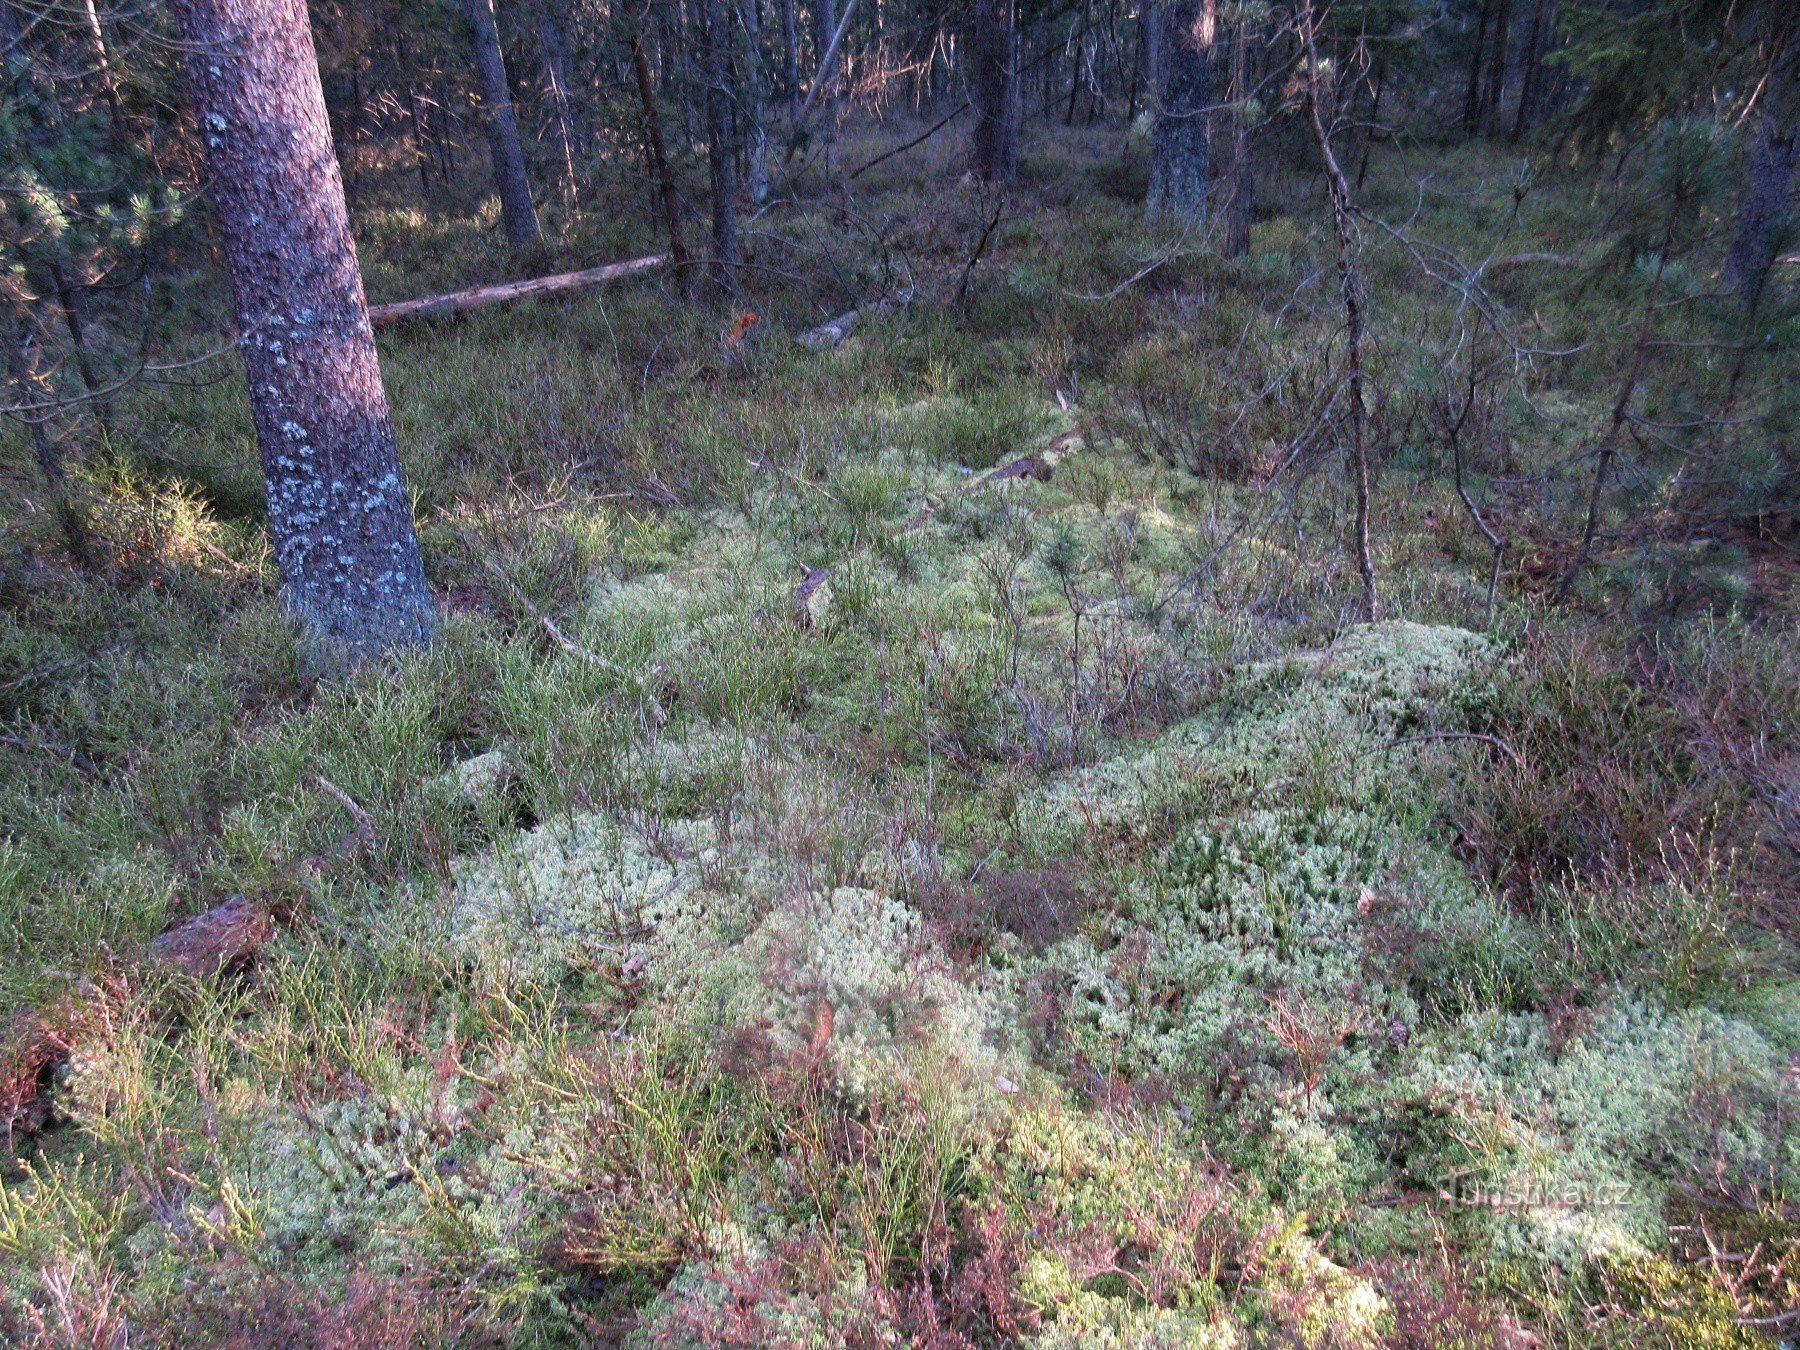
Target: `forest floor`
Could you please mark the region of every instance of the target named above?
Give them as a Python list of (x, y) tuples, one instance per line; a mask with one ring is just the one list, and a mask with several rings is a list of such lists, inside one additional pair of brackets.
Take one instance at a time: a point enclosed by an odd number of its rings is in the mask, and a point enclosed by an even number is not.
[[(1606, 419), (1614, 375), (1607, 350), (1546, 359), (1490, 401), (1467, 451), (1474, 498), (1512, 539), (1489, 612), (1487, 548), (1458, 497), (1431, 401), (1457, 304), (1401, 246), (1368, 245), (1381, 624), (1361, 624), (1342, 461), (1320, 430), (1338, 323), (1329, 226), (1305, 174), (1272, 161), (1251, 256), (1234, 262), (1140, 223), (1141, 167), (1110, 128), (1027, 142), (1022, 184), (1004, 202), (956, 180), (951, 145), (934, 142), (855, 179), (859, 196), (753, 219), (741, 306), (682, 302), (657, 281), (383, 336), (382, 356), (444, 628), (434, 647), (337, 683), (308, 677), (279, 609), (240, 381), (146, 388), (116, 409), (80, 471), (88, 536), (77, 566), (10, 441), (0, 645), (0, 1009), (10, 1020), (10, 1163), (0, 1195), (0, 1327), (54, 1344), (314, 1344), (1754, 1345), (1789, 1328), (1800, 1294), (1796, 1217), (1800, 937), (1800, 590), (1767, 532), (1602, 549), (1567, 603), (1555, 597), (1581, 529), (1584, 479), (1555, 471)], [(1379, 155), (1365, 199), (1421, 239), (1474, 254), (1568, 250), (1608, 208), (1603, 191), (1560, 181), (1515, 199), (1513, 164), (1452, 149), (1425, 192)], [(502, 279), (491, 213), (369, 208), (359, 225), (374, 300)], [(1574, 347), (1611, 322), (1608, 283), (1523, 266), (1494, 287), (1544, 349)], [(252, 902), (254, 944), (217, 979), (156, 956), (157, 935), (238, 895)], [(555, 263), (588, 266), (655, 247), (646, 221), (569, 229)], [(823, 352), (790, 336), (886, 286), (915, 296)], [(728, 344), (740, 308), (767, 336)]]

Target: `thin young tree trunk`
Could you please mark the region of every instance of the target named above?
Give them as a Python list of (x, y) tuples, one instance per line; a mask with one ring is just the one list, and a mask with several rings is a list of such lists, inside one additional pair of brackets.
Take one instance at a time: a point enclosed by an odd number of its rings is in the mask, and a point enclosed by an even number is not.
[(1471, 59), (1465, 96), (1464, 115), (1464, 130), (1472, 135), (1479, 130), (1482, 105), (1481, 95), (1484, 53), (1492, 0), (1483, 0)]
[(56, 396), (39, 369), (28, 337), (29, 323), (23, 304), (15, 298), (9, 308), (15, 311), (5, 316), (8, 367), (12, 380), (19, 417), (25, 424), (40, 471), (54, 493), (63, 492), (67, 474), (47, 429), (47, 419)]
[(1498, 135), (1505, 87), (1508, 74), (1509, 44), (1509, 29), (1511, 0), (1495, 0), (1495, 12), (1490, 64), (1485, 91), (1485, 108), (1481, 119), (1483, 133), (1490, 136)]
[(1250, 250), (1255, 186), (1251, 125), (1247, 105), (1255, 65), (1251, 58), (1251, 45), (1254, 40), (1250, 18), (1239, 19), (1238, 31), (1233, 42), (1231, 110), (1233, 140), (1227, 208), (1225, 254), (1228, 258), (1245, 257)]
[(731, 107), (734, 97), (729, 46), (729, 19), (724, 0), (702, 0), (703, 37), (707, 76), (706, 100), (708, 161), (710, 174), (714, 281), (721, 294), (734, 295), (737, 290), (738, 239), (735, 212), (736, 152), (731, 129)]
[(801, 99), (798, 60), (798, 46), (795, 13), (795, 0), (780, 0), (783, 42), (784, 75), (787, 87), (790, 128), (798, 123)]
[(644, 40), (643, 18), (649, 0), (640, 0), (639, 4), (624, 11), (629, 26), (627, 32), (635, 78), (640, 97), (650, 158), (660, 191), (662, 208), (670, 240), (670, 258), (678, 289), (685, 299), (689, 285), (691, 260), (683, 239), (680, 198), (666, 149), (658, 101)]
[(558, 17), (547, 4), (540, 7), (537, 19), (537, 33), (558, 144), (561, 174), (561, 193), (565, 208), (573, 213), (578, 202), (574, 124), (568, 91), (569, 61)]
[(1364, 319), (1363, 296), (1355, 261), (1356, 241), (1351, 190), (1334, 151), (1325, 113), (1320, 107), (1323, 78), (1317, 47), (1318, 16), (1312, 0), (1303, 0), (1299, 23), (1302, 46), (1305, 114), (1316, 146), (1321, 156), (1334, 217), (1341, 299), (1345, 315), (1347, 377), (1346, 388), (1350, 429), (1350, 465), (1355, 502), (1352, 548), (1364, 589), (1364, 620), (1371, 623), (1379, 621), (1380, 607), (1371, 541), (1370, 506), (1371, 486), (1366, 440), (1364, 392)]
[(1385, 84), (1386, 64), (1384, 59), (1376, 68), (1371, 103), (1371, 107), (1368, 125), (1361, 131), (1361, 147), (1360, 163), (1355, 186), (1358, 192), (1362, 192), (1370, 162), (1374, 138)]
[(411, 67), (407, 59), (399, 25), (392, 30), (392, 48), (396, 76), (404, 87), (408, 129), (414, 146), (416, 165), (419, 172), (422, 202), (428, 203), (430, 198), (430, 152), (420, 110)]
[(974, 133), (974, 172), (984, 182), (1009, 183), (1016, 179), (1019, 105), (1016, 28), (1016, 0), (977, 0), (975, 38), (975, 100), (977, 123)]
[(494, 175), (501, 202), (504, 229), (510, 244), (520, 252), (542, 246), (542, 232), (531, 193), (492, 0), (465, 0), (465, 10), (473, 38), (476, 72), (483, 102)]
[(1164, 73), (1151, 141), (1150, 178), (1145, 210), (1151, 218), (1165, 217), (1197, 224), (1204, 219), (1207, 210), (1210, 166), (1207, 124), (1216, 18), (1213, 0), (1188, 0), (1182, 4), (1163, 7)]
[(769, 196), (767, 127), (768, 82), (762, 57), (759, 0), (740, 0), (740, 9), (747, 45), (742, 97), (739, 105), (743, 112), (747, 186), (751, 202), (758, 207), (764, 204)]
[(86, 391), (91, 392), (101, 388), (85, 338), (81, 309), (80, 287), (71, 279), (60, 263), (52, 262), (50, 266), (51, 277), (70, 338), (78, 371)]
[(288, 608), (301, 626), (314, 664), (330, 670), (394, 646), (426, 642), (436, 622), (397, 451), (330, 131), (305, 0), (169, 0), (185, 50), (191, 100), (206, 143), (209, 184), (235, 300), (236, 318), (267, 489), (269, 526)]
[(117, 73), (110, 62), (104, 33), (94, 0), (81, 0), (83, 22), (91, 45), (94, 64), (108, 108), (114, 137), (121, 142), (125, 139), (126, 129)]

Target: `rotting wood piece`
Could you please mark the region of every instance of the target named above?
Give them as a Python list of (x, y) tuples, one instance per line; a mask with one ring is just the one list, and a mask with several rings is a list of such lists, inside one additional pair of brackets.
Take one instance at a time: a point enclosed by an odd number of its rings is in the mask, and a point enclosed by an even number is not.
[(574, 272), (557, 274), (516, 282), (474, 288), (429, 297), (374, 306), (369, 311), (371, 325), (378, 330), (407, 320), (455, 317), (470, 311), (512, 303), (523, 299), (570, 293), (613, 280), (654, 270), (665, 265), (670, 258), (666, 252)]
[(273, 938), (275, 930), (273, 918), (240, 893), (156, 938), (150, 947), (153, 960), (195, 978), (208, 978), (243, 965)]

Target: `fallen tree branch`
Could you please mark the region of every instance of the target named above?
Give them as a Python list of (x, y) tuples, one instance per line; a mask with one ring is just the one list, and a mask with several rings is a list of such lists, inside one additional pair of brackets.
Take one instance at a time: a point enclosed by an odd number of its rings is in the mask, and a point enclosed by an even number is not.
[(913, 294), (908, 291), (896, 296), (890, 296), (849, 311), (799, 335), (795, 340), (802, 345), (815, 350), (822, 350), (837, 346), (848, 338), (866, 315), (885, 313), (909, 305)]
[(1485, 733), (1440, 731), (1414, 734), (1389, 742), (1390, 749), (1410, 744), (1433, 741), (1470, 740), (1490, 745), (1506, 754), (1522, 772), (1527, 767), (1524, 758), (1514, 746), (1503, 737)]
[(407, 320), (454, 317), (474, 310), (513, 303), (522, 299), (570, 293), (610, 281), (660, 268), (670, 260), (666, 252), (574, 272), (557, 274), (516, 282), (479, 287), (429, 297), (374, 306), (369, 311), (372, 327), (381, 329)]

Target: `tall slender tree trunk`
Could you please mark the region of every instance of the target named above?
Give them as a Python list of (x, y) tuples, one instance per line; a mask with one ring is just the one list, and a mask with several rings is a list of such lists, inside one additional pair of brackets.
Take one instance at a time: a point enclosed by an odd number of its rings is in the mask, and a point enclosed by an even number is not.
[(1490, 63), (1484, 95), (1485, 105), (1481, 120), (1483, 133), (1490, 136), (1498, 135), (1508, 71), (1509, 55), (1509, 31), (1511, 0), (1495, 0), (1494, 19)]
[(1198, 223), (1206, 217), (1209, 173), (1208, 108), (1210, 101), (1212, 52), (1217, 20), (1212, 0), (1188, 0), (1163, 7), (1165, 69), (1152, 136), (1149, 186), (1146, 201), (1147, 215)]
[(671, 264), (681, 295), (687, 295), (691, 271), (690, 260), (683, 237), (680, 198), (666, 148), (656, 90), (645, 45), (643, 19), (648, 0), (640, 0), (639, 4), (625, 10), (632, 63), (645, 123), (645, 134), (651, 163), (661, 195), (662, 209), (669, 235)]
[(798, 44), (795, 11), (795, 0), (780, 0), (783, 45), (784, 77), (787, 89), (790, 127), (798, 122), (801, 98), (798, 59)]
[(761, 206), (769, 197), (767, 118), (769, 97), (767, 73), (762, 54), (759, 0), (740, 0), (740, 11), (746, 39), (746, 53), (740, 103), (743, 114), (746, 175), (749, 198), (754, 205)]
[(472, 34), (477, 78), (482, 97), (495, 179), (501, 202), (504, 229), (510, 244), (519, 251), (534, 249), (542, 244), (542, 231), (532, 196), (492, 0), (465, 0), (465, 8)]
[(1255, 188), (1252, 130), (1248, 102), (1257, 64), (1253, 58), (1252, 44), (1255, 40), (1250, 18), (1241, 17), (1232, 44), (1231, 122), (1233, 139), (1227, 203), (1225, 255), (1232, 258), (1246, 256), (1250, 250)]
[(314, 664), (331, 670), (393, 646), (426, 642), (435, 628), (435, 609), (425, 578), (408, 495), (399, 461), (327, 116), (305, 0), (169, 0), (184, 47), (192, 104), (206, 144), (209, 184), (232, 287), (251, 404), (267, 487), (269, 525), (288, 608), (303, 629)]
[(1020, 101), (1017, 61), (1016, 0), (977, 0), (975, 34), (975, 106), (977, 121), (974, 133), (974, 174), (984, 182), (1009, 183), (1017, 178)]
[(1544, 27), (1549, 0), (1535, 0), (1527, 36), (1526, 50), (1524, 54), (1516, 112), (1510, 135), (1511, 141), (1518, 142), (1530, 124), (1539, 81), (1539, 70), (1543, 54)]
[(537, 18), (537, 32), (560, 161), (561, 194), (565, 208), (574, 212), (578, 201), (578, 184), (576, 168), (576, 139), (573, 113), (568, 91), (570, 62), (560, 16), (546, 3), (540, 6)]
[(427, 128), (420, 108), (413, 76), (414, 72), (407, 58), (400, 27), (396, 26), (392, 31), (393, 51), (396, 74), (404, 86), (408, 125), (413, 142), (420, 182), (422, 202), (429, 203), (431, 189), (430, 174), (431, 152)]
[(713, 248), (713, 273), (716, 286), (722, 294), (735, 295), (737, 288), (738, 241), (735, 211), (736, 157), (731, 115), (734, 96), (728, 11), (724, 0), (701, 0), (706, 77), (707, 150), (710, 175)]
[(1329, 126), (1331, 114), (1320, 107), (1326, 82), (1317, 48), (1318, 13), (1312, 0), (1303, 0), (1297, 24), (1301, 47), (1304, 112), (1322, 162), (1336, 230), (1341, 300), (1345, 316), (1347, 413), (1350, 425), (1349, 464), (1355, 503), (1352, 548), (1364, 589), (1363, 617), (1367, 623), (1378, 622), (1381, 613), (1371, 538), (1371, 482), (1366, 440), (1364, 389), (1364, 298), (1355, 258), (1356, 238), (1351, 189), (1333, 148)]
[(1482, 0), (1475, 40), (1471, 56), (1464, 105), (1464, 130), (1473, 135), (1479, 130), (1482, 107), (1482, 76), (1484, 68), (1483, 61), (1492, 0)]

